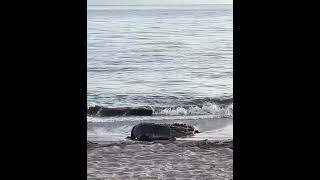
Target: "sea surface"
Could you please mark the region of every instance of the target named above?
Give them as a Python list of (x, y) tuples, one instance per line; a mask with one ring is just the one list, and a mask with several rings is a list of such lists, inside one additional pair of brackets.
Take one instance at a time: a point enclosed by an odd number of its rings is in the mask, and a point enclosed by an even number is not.
[(87, 77), (87, 100), (88, 106), (98, 105), (108, 107), (132, 107), (149, 106), (153, 108), (154, 112), (152, 116), (142, 116), (99, 117), (87, 116), (88, 125), (87, 136), (88, 140), (99, 140), (114, 141), (121, 140), (130, 135), (131, 128), (136, 124), (143, 122), (172, 123), (177, 122), (190, 124), (198, 128), (201, 132), (194, 137), (188, 138), (197, 140), (210, 139), (232, 139), (233, 134), (233, 36), (232, 5), (184, 5), (150, 6), (88, 6), (87, 15), (88, 24), (87, 45), (88, 62)]

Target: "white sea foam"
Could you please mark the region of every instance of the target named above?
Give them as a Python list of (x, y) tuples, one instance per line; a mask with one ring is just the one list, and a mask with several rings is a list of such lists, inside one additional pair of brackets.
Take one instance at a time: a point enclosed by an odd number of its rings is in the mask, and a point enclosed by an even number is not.
[(226, 107), (222, 107), (218, 105), (212, 103), (208, 103), (202, 106), (182, 107), (165, 108), (157, 112), (155, 112), (155, 114), (164, 115), (205, 115), (207, 114), (214, 115), (217, 117), (232, 117), (233, 115), (233, 104), (230, 105)]

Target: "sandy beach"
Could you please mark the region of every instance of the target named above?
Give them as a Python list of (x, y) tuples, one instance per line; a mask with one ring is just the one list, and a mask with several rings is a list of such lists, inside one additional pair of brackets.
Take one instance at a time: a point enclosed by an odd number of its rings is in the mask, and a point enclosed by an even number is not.
[(87, 148), (87, 179), (173, 179), (233, 179), (233, 140), (215, 141), (200, 141), (180, 140), (178, 141), (166, 141), (144, 142), (125, 141), (119, 142), (106, 142), (88, 143)]

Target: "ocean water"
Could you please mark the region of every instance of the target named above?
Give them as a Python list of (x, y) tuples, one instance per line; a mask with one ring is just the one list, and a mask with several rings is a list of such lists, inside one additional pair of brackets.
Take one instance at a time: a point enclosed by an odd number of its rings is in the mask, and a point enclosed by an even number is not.
[(154, 112), (152, 116), (146, 116), (96, 117), (88, 116), (88, 139), (95, 140), (121, 140), (130, 135), (131, 127), (140, 122), (154, 122), (165, 123), (178, 122), (190, 124), (196, 126), (202, 132), (191, 139), (232, 139), (233, 123), (233, 38), (232, 5), (171, 5), (169, 6), (88, 6), (87, 15), (88, 24), (87, 45), (88, 62), (87, 77), (87, 96), (88, 106), (99, 105), (109, 107), (132, 107), (149, 106), (153, 108)]

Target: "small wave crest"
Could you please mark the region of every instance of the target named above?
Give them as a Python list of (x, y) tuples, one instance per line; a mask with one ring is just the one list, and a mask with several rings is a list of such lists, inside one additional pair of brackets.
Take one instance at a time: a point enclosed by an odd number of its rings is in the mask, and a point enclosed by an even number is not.
[(227, 106), (226, 107), (211, 103), (209, 103), (199, 106), (194, 106), (178, 107), (158, 108), (154, 108), (154, 114), (157, 115), (204, 115), (214, 115), (218, 117), (233, 117), (233, 104), (231, 104)]
[(89, 97), (88, 106), (107, 106), (111, 108), (133, 107), (150, 106), (156, 107), (158, 106), (167, 107), (171, 107), (176, 106), (174, 107), (187, 106), (200, 106), (205, 105), (209, 103), (216, 104), (220, 106), (228, 106), (233, 103), (233, 98), (228, 96), (229, 97), (214, 97), (216, 98), (208, 97), (203, 97), (199, 98), (191, 97), (166, 96), (157, 95), (149, 96), (151, 95), (146, 96), (128, 95), (119, 94), (111, 96), (107, 96), (103, 94), (93, 95), (95, 94), (89, 94), (88, 99)]

